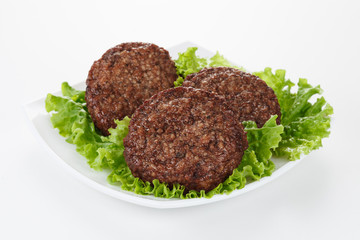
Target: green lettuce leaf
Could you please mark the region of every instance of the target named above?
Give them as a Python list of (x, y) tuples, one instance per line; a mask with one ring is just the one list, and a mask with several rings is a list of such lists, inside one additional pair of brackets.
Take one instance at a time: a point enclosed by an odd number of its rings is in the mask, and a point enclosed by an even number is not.
[(308, 83), (306, 79), (300, 78), (298, 84), (298, 89), (296, 93), (292, 93), (291, 88), (296, 85), (290, 81), (285, 79), (285, 70), (276, 70), (274, 75), (269, 67), (264, 70), (265, 71), (253, 73), (266, 82), (274, 91), (278, 99), (281, 109), (281, 122), (284, 127), (284, 132), (281, 136), (282, 140), (279, 145), (279, 147), (274, 150), (276, 156), (284, 156), (291, 160), (295, 160), (300, 158), (301, 154), (307, 154), (311, 151), (317, 149), (322, 146), (322, 138), (329, 136), (330, 120), (330, 115), (333, 114), (333, 109), (326, 101), (323, 97), (318, 98), (315, 103), (311, 103), (310, 100), (314, 95), (323, 93), (320, 86), (313, 87)]
[(185, 77), (190, 74), (200, 71), (200, 70), (208, 65), (207, 59), (196, 56), (197, 47), (190, 47), (183, 53), (179, 53), (178, 56), (179, 56), (177, 60), (175, 60), (175, 62), (177, 70), (178, 75)]
[(45, 101), (45, 106), (47, 111), (52, 113), (50, 119), (54, 127), (58, 129), (60, 134), (65, 137), (67, 142), (76, 145), (76, 150), (87, 159), (90, 166), (97, 170), (101, 170), (102, 168), (117, 167), (123, 159), (122, 153), (124, 148), (122, 144), (122, 139), (127, 133), (127, 126), (130, 119), (125, 117), (122, 121), (117, 121), (118, 127), (115, 129), (108, 130), (112, 133), (109, 137), (104, 137), (97, 133), (93, 122), (87, 110), (84, 98), (86, 92), (82, 91), (78, 91), (69, 86), (65, 81), (62, 85), (62, 92), (65, 97), (60, 97), (49, 94), (48, 95)]
[(218, 51), (214, 56), (210, 58), (208, 62), (208, 66), (206, 67), (229, 67), (238, 69), (243, 71), (247, 71), (242, 67), (239, 67), (231, 63), (221, 55), (220, 54)]
[(157, 197), (168, 198), (179, 198), (184, 199), (204, 197), (209, 198), (216, 194), (230, 194), (233, 190), (243, 188), (248, 180), (258, 180), (262, 177), (271, 175), (275, 168), (274, 164), (270, 159), (272, 154), (270, 150), (276, 148), (281, 138), (280, 135), (283, 131), (282, 125), (276, 125), (276, 116), (273, 116), (260, 130), (253, 121), (244, 122), (245, 130), (247, 134), (249, 144), (249, 148), (245, 151), (242, 161), (238, 168), (234, 170), (232, 175), (214, 189), (206, 193), (203, 191), (198, 192), (194, 191), (184, 192), (185, 188), (178, 184), (170, 187), (165, 183), (160, 183), (157, 179), (151, 182), (145, 182), (140, 179), (133, 176), (124, 159), (123, 152), (124, 151), (123, 140), (127, 136), (130, 119), (126, 117), (121, 121), (115, 120), (117, 127), (114, 129), (109, 129), (110, 135), (106, 137), (101, 136), (96, 130), (84, 103), (84, 92), (73, 89), (67, 83), (63, 83), (62, 86), (63, 97), (56, 96), (48, 94), (45, 102), (46, 110), (51, 113), (51, 121), (54, 127), (58, 129), (60, 134), (65, 137), (67, 142), (76, 145), (76, 150), (87, 159), (90, 167), (99, 170), (106, 168), (112, 170), (111, 174), (108, 177), (108, 182), (115, 185), (119, 185), (122, 189), (143, 195), (153, 195)]
[(83, 91), (77, 90), (73, 88), (66, 82), (64, 82), (61, 87), (63, 96), (71, 98), (74, 102), (85, 103), (85, 91)]
[(217, 52), (214, 56), (208, 59), (196, 56), (197, 47), (190, 47), (183, 53), (178, 53), (179, 57), (175, 60), (176, 70), (177, 68), (178, 79), (174, 83), (175, 87), (181, 86), (183, 82), (187, 75), (195, 73), (206, 67), (218, 67), (220, 66), (237, 68), (245, 72), (245, 69), (241, 67), (238, 67), (230, 63), (230, 62)]
[(243, 166), (252, 165), (253, 169), (254, 176), (252, 176), (254, 180), (258, 180), (264, 176), (270, 176), (273, 171), (274, 171), (275, 167), (274, 163), (270, 160), (272, 155), (272, 151), (271, 150), (276, 148), (281, 140), (281, 135), (284, 130), (284, 126), (276, 124), (276, 120), (277, 116), (273, 116), (266, 122), (262, 128), (258, 128), (254, 121), (247, 121), (243, 122), (243, 124), (247, 133), (247, 137), (249, 145), (248, 149), (246, 151), (252, 153), (245, 154), (239, 167)]
[(181, 86), (183, 82), (187, 75), (200, 71), (203, 68), (207, 66), (207, 59), (196, 56), (197, 47), (190, 47), (183, 53), (179, 53), (179, 56), (177, 60), (175, 60), (176, 70), (177, 68), (178, 79), (174, 82), (174, 86), (176, 87)]

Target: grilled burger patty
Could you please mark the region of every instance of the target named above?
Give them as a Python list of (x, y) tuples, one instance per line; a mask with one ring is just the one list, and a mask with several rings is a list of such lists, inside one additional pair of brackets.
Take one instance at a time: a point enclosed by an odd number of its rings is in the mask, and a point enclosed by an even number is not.
[(271, 116), (272, 115), (278, 115), (277, 124), (280, 124), (281, 115), (280, 106), (273, 90), (262, 80), (258, 77), (241, 71), (237, 69), (225, 67), (218, 67), (214, 68), (204, 68), (199, 72), (194, 74), (188, 75), (183, 83), (182, 87), (192, 87), (202, 89), (216, 93), (225, 97), (229, 106), (233, 111), (239, 120), (240, 122), (250, 120), (255, 121), (258, 127), (262, 127)]
[(233, 111), (228, 108), (224, 98), (213, 93), (198, 89), (181, 87), (177, 87), (160, 92), (144, 102), (133, 114), (129, 127), (129, 132), (124, 141), (125, 149), (124, 153), (125, 159), (133, 175), (145, 181), (151, 181), (155, 179), (167, 183), (171, 186), (175, 183), (183, 184), (187, 190), (208, 191), (216, 187), (232, 174), (233, 170), (239, 165), (244, 152), (248, 146), (246, 135), (241, 124), (234, 115)]
[(116, 127), (114, 120), (121, 119), (126, 116), (131, 117), (136, 108), (140, 106), (144, 101), (156, 93), (169, 88), (173, 87), (173, 83), (177, 78), (175, 65), (169, 55), (168, 51), (153, 44), (135, 42), (133, 43), (124, 43), (116, 46), (108, 50), (99, 60), (95, 61), (90, 70), (86, 82), (87, 86), (86, 91), (86, 101), (88, 110), (95, 125), (103, 135), (109, 135), (108, 129)]

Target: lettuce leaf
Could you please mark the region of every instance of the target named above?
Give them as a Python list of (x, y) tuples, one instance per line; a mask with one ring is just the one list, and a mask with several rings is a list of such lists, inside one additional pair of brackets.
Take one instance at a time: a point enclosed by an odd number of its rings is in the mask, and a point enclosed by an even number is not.
[(177, 71), (178, 79), (174, 82), (174, 86), (176, 87), (181, 86), (183, 82), (187, 75), (200, 71), (203, 68), (207, 66), (207, 59), (196, 56), (197, 47), (190, 47), (183, 53), (179, 53), (179, 56), (177, 60), (175, 60), (175, 63)]
[(220, 54), (218, 51), (215, 55), (208, 60), (208, 66), (206, 67), (221, 67), (219, 66), (225, 67), (229, 67), (238, 69), (243, 71), (247, 71), (242, 67), (239, 67), (231, 63), (221, 55)]
[(104, 137), (98, 134), (87, 110), (84, 98), (86, 93), (83, 91), (78, 91), (69, 86), (65, 81), (62, 85), (62, 92), (65, 97), (58, 97), (48, 93), (45, 103), (46, 111), (52, 113), (50, 119), (54, 127), (58, 129), (60, 134), (65, 137), (67, 142), (76, 145), (76, 150), (87, 159), (90, 166), (96, 170), (100, 170), (104, 168), (116, 168), (123, 159), (122, 153), (124, 149), (122, 142), (122, 138), (127, 135), (127, 126), (130, 120), (128, 117), (121, 121), (117, 121), (118, 127), (115, 129), (108, 130), (112, 133), (109, 137)]
[(190, 74), (200, 71), (200, 70), (208, 65), (207, 59), (196, 56), (197, 47), (190, 47), (183, 53), (179, 53), (178, 56), (179, 56), (177, 60), (175, 60), (175, 63), (177, 70), (178, 75), (185, 77)]
[(60, 134), (65, 137), (67, 142), (76, 145), (76, 150), (87, 159), (90, 167), (99, 170), (106, 168), (112, 170), (108, 178), (109, 184), (119, 185), (122, 189), (143, 195), (154, 195), (155, 197), (170, 198), (179, 198), (184, 199), (204, 197), (209, 198), (216, 194), (230, 194), (233, 190), (243, 188), (248, 180), (258, 180), (262, 177), (271, 175), (275, 167), (274, 163), (270, 160), (272, 153), (270, 150), (276, 148), (281, 139), (280, 135), (283, 131), (282, 125), (276, 125), (276, 116), (271, 117), (263, 127), (259, 129), (254, 122), (249, 121), (244, 123), (245, 130), (247, 134), (249, 144), (249, 148), (245, 151), (242, 161), (238, 168), (234, 170), (232, 175), (214, 189), (206, 193), (203, 191), (198, 192), (194, 191), (185, 192), (185, 187), (178, 184), (170, 187), (165, 183), (160, 183), (157, 179), (151, 182), (145, 182), (140, 179), (133, 176), (125, 161), (123, 154), (124, 149), (123, 142), (124, 137), (127, 136), (130, 119), (126, 117), (122, 121), (116, 120), (117, 127), (114, 129), (109, 129), (110, 135), (106, 137), (101, 136), (96, 130), (94, 125), (84, 103), (84, 92), (73, 89), (66, 82), (62, 84), (63, 97), (56, 96), (49, 94), (45, 101), (46, 110), (51, 113), (51, 121), (54, 127), (58, 129)]
[(284, 126), (284, 132), (281, 136), (282, 140), (274, 152), (276, 156), (284, 156), (291, 160), (295, 160), (300, 158), (301, 154), (307, 154), (313, 150), (317, 149), (322, 146), (322, 138), (329, 136), (330, 120), (330, 115), (333, 114), (333, 109), (326, 101), (323, 97), (318, 98), (315, 103), (311, 103), (310, 100), (314, 95), (322, 93), (322, 89), (318, 86), (314, 87), (309, 84), (306, 79), (300, 78), (298, 84), (298, 89), (296, 93), (292, 93), (291, 88), (296, 85), (290, 81), (285, 79), (285, 70), (276, 70), (274, 75), (270, 68), (265, 68), (265, 71), (253, 73), (266, 82), (274, 91), (278, 99), (281, 109), (281, 122)]
[[(271, 150), (276, 148), (281, 140), (281, 135), (284, 130), (284, 126), (276, 124), (276, 120), (277, 116), (275, 115), (270, 118), (264, 125), (262, 128), (258, 128), (254, 121), (247, 121), (243, 122), (243, 124), (247, 133), (247, 137), (249, 145), (247, 152), (253, 152), (250, 154), (245, 154), (239, 167), (243, 166), (250, 165), (250, 162), (253, 163), (253, 171), (254, 175), (252, 179), (257, 180), (264, 176), (270, 176), (273, 171), (274, 171), (275, 167), (274, 163), (270, 160), (272, 156), (272, 152)], [(254, 156), (256, 161), (254, 161)]]
[(177, 68), (178, 79), (174, 83), (175, 87), (181, 86), (183, 82), (187, 75), (195, 73), (206, 67), (218, 67), (220, 66), (236, 68), (245, 71), (245, 69), (241, 67), (238, 67), (230, 63), (230, 62), (217, 52), (214, 56), (209, 59), (203, 58), (196, 56), (197, 47), (190, 47), (183, 53), (178, 53), (179, 56), (177, 60), (175, 60), (176, 70)]

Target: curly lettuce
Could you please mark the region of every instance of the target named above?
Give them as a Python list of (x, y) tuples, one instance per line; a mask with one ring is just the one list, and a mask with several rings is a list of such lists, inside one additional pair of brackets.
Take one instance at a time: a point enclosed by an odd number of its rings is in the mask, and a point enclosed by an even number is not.
[(85, 95), (84, 91), (78, 91), (70, 87), (66, 82), (62, 84), (62, 92), (64, 97), (55, 96), (51, 94), (48, 94), (45, 102), (46, 111), (51, 113), (50, 119), (53, 125), (53, 127), (58, 129), (61, 136), (65, 137), (67, 142), (76, 145), (76, 150), (88, 160), (88, 163), (93, 169), (100, 170), (104, 168), (115, 168), (120, 165), (124, 148), (121, 140), (126, 136), (128, 130), (127, 126), (130, 120), (129, 118), (125, 118), (121, 121), (116, 121), (118, 127), (115, 129), (110, 129), (111, 135), (107, 137), (104, 137), (97, 133), (93, 122), (87, 110), (84, 97)]
[(285, 157), (291, 160), (299, 159), (302, 154), (307, 154), (316, 149), (322, 146), (322, 139), (329, 136), (330, 132), (330, 115), (333, 114), (333, 108), (326, 101), (323, 97), (317, 98), (316, 102), (311, 104), (310, 99), (314, 96), (322, 93), (322, 89), (318, 86), (314, 87), (309, 84), (306, 79), (302, 78), (299, 79), (297, 92), (293, 93), (290, 89), (296, 85), (290, 81), (285, 79), (285, 70), (276, 70), (274, 75), (270, 68), (265, 68), (265, 70), (261, 72), (255, 72), (254, 74), (258, 76), (266, 82), (274, 91), (278, 99), (281, 109), (281, 122), (284, 127), (284, 133), (281, 135), (282, 139), (278, 148), (276, 148), (274, 152), (276, 156)]
[(115, 129), (109, 129), (110, 135), (106, 137), (100, 135), (96, 130), (84, 102), (84, 91), (79, 91), (72, 88), (65, 81), (62, 85), (63, 97), (48, 94), (45, 102), (46, 110), (51, 113), (51, 121), (54, 127), (58, 129), (60, 134), (65, 137), (67, 142), (76, 145), (76, 150), (87, 159), (89, 164), (93, 169), (100, 170), (105, 168), (113, 171), (108, 177), (109, 184), (119, 185), (122, 189), (143, 195), (154, 195), (155, 197), (170, 198), (179, 198), (184, 199), (204, 197), (209, 198), (216, 194), (230, 194), (233, 190), (243, 188), (248, 180), (258, 180), (265, 176), (270, 176), (276, 167), (270, 159), (272, 154), (271, 149), (275, 149), (278, 145), (281, 139), (280, 135), (284, 132), (282, 125), (276, 125), (276, 116), (271, 117), (262, 128), (258, 128), (254, 122), (249, 121), (243, 123), (246, 131), (249, 144), (249, 148), (245, 151), (241, 164), (234, 170), (232, 175), (214, 189), (206, 193), (203, 191), (198, 192), (193, 190), (186, 192), (184, 187), (179, 184), (170, 187), (165, 183), (160, 183), (157, 179), (151, 182), (146, 182), (133, 176), (124, 159), (123, 152), (124, 151), (123, 140), (127, 136), (130, 119), (127, 117), (120, 121), (115, 119), (117, 126)]
[(178, 77), (174, 84), (175, 87), (181, 86), (183, 82), (187, 75), (199, 72), (202, 69), (206, 67), (218, 67), (220, 66), (236, 68), (245, 71), (243, 67), (238, 67), (230, 63), (230, 62), (217, 52), (214, 56), (208, 59), (206, 58), (201, 58), (196, 55), (197, 47), (190, 47), (184, 52), (178, 54), (178, 59), (175, 60), (175, 63), (177, 71)]

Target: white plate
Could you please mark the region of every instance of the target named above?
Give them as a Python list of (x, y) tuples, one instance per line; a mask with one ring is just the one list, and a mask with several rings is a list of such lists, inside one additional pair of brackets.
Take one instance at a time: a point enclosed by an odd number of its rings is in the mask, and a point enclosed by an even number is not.
[[(288, 161), (284, 159), (272, 158), (277, 168), (270, 177), (264, 177), (258, 181), (247, 184), (243, 189), (237, 190), (228, 195), (216, 195), (209, 199), (204, 198), (196, 199), (166, 199), (139, 195), (123, 190), (119, 187), (111, 185), (107, 182), (107, 177), (110, 172), (106, 171), (99, 172), (90, 168), (86, 159), (76, 152), (75, 146), (65, 142), (65, 139), (59, 135), (57, 130), (52, 127), (49, 115), (45, 110), (45, 97), (23, 106), (28, 118), (31, 128), (38, 139), (49, 152), (56, 159), (72, 174), (77, 177), (82, 181), (97, 190), (116, 198), (139, 205), (156, 208), (176, 208), (200, 205), (211, 203), (235, 197), (257, 188), (273, 180), (289, 170), (302, 160), (292, 161)], [(177, 58), (177, 53), (185, 51), (187, 47), (196, 45), (188, 42), (175, 46), (168, 49), (173, 58)], [(198, 46), (197, 55), (204, 57), (213, 56), (212, 52)], [(73, 86), (77, 89), (85, 89), (85, 83), (83, 82)], [(61, 90), (53, 94), (61, 97)]]

